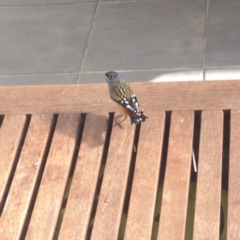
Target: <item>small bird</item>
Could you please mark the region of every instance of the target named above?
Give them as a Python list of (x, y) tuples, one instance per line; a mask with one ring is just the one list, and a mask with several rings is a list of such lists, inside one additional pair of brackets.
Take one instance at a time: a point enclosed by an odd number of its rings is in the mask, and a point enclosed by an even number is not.
[(137, 98), (135, 94), (128, 84), (124, 82), (124, 81), (119, 75), (119, 74), (114, 71), (110, 71), (104, 74), (109, 88), (110, 98), (114, 101), (117, 108), (125, 117), (125, 118), (122, 122), (129, 116), (131, 121), (131, 125), (136, 125), (147, 120), (148, 119), (140, 110)]

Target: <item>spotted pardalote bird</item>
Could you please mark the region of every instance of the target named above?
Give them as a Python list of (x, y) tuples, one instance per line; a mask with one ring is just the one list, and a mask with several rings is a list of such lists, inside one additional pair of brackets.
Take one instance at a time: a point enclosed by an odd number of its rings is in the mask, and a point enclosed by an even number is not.
[(124, 121), (129, 115), (131, 122), (132, 125), (136, 125), (147, 120), (148, 119), (140, 110), (137, 98), (135, 94), (128, 84), (124, 82), (124, 81), (119, 75), (119, 74), (113, 71), (108, 71), (110, 72), (105, 73), (106, 80), (108, 84), (109, 89), (110, 97), (116, 104), (117, 109), (125, 116), (125, 117)]

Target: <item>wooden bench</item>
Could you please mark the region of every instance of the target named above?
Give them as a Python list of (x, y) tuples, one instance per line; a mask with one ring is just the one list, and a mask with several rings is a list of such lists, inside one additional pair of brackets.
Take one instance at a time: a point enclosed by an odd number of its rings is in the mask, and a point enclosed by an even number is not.
[[(78, 239), (108, 240), (121, 239), (137, 240), (158, 239), (164, 240), (203, 239), (220, 239), (220, 225), (224, 226), (228, 240), (240, 240), (240, 81), (218, 81), (214, 82), (148, 83), (136, 83), (130, 84), (137, 94), (140, 104), (149, 118), (147, 122), (135, 127), (130, 125), (129, 119), (123, 123), (123, 130), (115, 125), (113, 104), (109, 98), (106, 84), (59, 86), (0, 87), (0, 239), (5, 240), (25, 239), (30, 240), (43, 240), (58, 239), (65, 240)], [(221, 206), (225, 206), (221, 196), (224, 192), (228, 202), (221, 212)], [(192, 155), (197, 162), (197, 174), (192, 165)]]

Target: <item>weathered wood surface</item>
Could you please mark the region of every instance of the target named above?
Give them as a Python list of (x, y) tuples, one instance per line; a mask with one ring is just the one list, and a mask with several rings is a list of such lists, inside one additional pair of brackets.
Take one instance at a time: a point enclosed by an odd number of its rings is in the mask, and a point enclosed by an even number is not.
[(186, 220), (187, 212), (190, 177), (190, 172), (192, 153), (193, 135), (194, 115), (194, 111), (177, 111), (172, 113), (171, 120), (171, 124), (169, 140), (168, 154), (165, 175), (160, 220), (160, 224), (158, 234), (158, 239), (183, 240), (185, 235)]
[(32, 117), (29, 127), (28, 131), (22, 151), (18, 164), (11, 186), (3, 212), (0, 222), (0, 239), (8, 240), (17, 239), (21, 239), (22, 230), (24, 227), (24, 223), (29, 211), (29, 207), (31, 203), (33, 193), (37, 179), (40, 167), (41, 166), (51, 123), (52, 115), (37, 115)]
[(82, 139), (80, 148), (74, 173), (72, 180), (71, 188), (68, 201), (67, 206), (62, 225), (60, 232), (59, 239), (65, 240), (66, 239), (85, 239), (87, 234), (88, 226), (90, 219), (92, 207), (94, 200), (95, 193), (97, 185), (104, 146), (106, 131), (106, 122), (108, 118), (108, 114), (94, 115), (88, 113), (86, 120)]
[(231, 120), (230, 149), (229, 172), (229, 184), (228, 207), (228, 215), (227, 220), (228, 224), (227, 233), (227, 239), (229, 240), (240, 239), (240, 220), (239, 216), (240, 208), (240, 156), (240, 109), (236, 110), (232, 110), (231, 115)]
[(6, 115), (4, 119), (1, 127), (0, 140), (0, 154), (1, 158), (0, 163), (0, 213), (2, 210), (3, 206), (4, 196), (9, 184), (10, 178), (14, 170), (14, 165), (16, 165), (16, 156), (24, 127), (25, 122), (26, 120), (26, 116), (24, 115), (14, 116), (10, 115)]
[(26, 240), (39, 239), (44, 239), (49, 240), (53, 238), (58, 217), (61, 206), (65, 188), (67, 182), (72, 159), (75, 147), (79, 120), (79, 114), (60, 114), (57, 123), (51, 146), (39, 189), (37, 197), (32, 214), (30, 223), (26, 235)]
[(123, 129), (118, 126), (114, 124), (111, 135), (109, 148), (107, 158), (105, 169), (103, 176), (103, 180), (100, 193), (95, 217), (91, 238), (93, 240), (111, 240), (118, 239), (118, 237), (124, 202), (126, 189), (128, 178), (129, 170), (133, 148), (133, 142), (135, 130), (135, 127), (130, 125), (128, 121), (125, 121), (123, 125)]
[[(224, 213), (228, 239), (240, 239), (239, 207), (240, 133), (240, 95), (238, 90), (240, 81), (218, 82), (155, 83), (131, 84), (138, 95), (140, 106), (144, 108), (149, 120), (141, 124), (135, 164), (132, 158), (135, 154), (133, 149), (136, 127), (130, 125), (129, 119), (122, 123), (123, 129), (114, 123), (107, 127), (108, 111), (114, 111), (105, 85), (17, 87), (0, 87), (0, 114), (9, 112), (14, 115), (5, 115), (0, 128), (0, 239), (8, 240), (29, 239), (66, 239), (83, 240), (88, 239), (107, 240), (128, 239), (179, 240), (185, 237), (190, 178), (194, 124), (194, 109), (202, 110), (198, 161), (197, 186), (193, 227), (193, 239), (219, 239), (221, 187), (222, 175), (223, 124), (224, 118), (223, 109), (231, 109), (229, 173), (228, 213)], [(161, 186), (159, 179), (163, 148), (163, 139), (167, 140), (168, 146), (165, 171), (162, 176), (164, 184), (161, 199), (157, 199)], [(172, 110), (169, 133), (169, 139), (165, 139), (166, 133), (165, 110)], [(155, 217), (157, 205), (160, 205), (159, 222)], [(88, 112), (97, 112), (87, 114), (85, 122), (79, 113)], [(64, 195), (69, 187), (69, 197), (64, 200)], [(80, 124), (83, 129), (82, 136), (78, 136)], [(40, 112), (29, 117), (23, 114)], [(57, 120), (51, 113), (60, 113)], [(153, 239), (153, 227), (158, 230)], [(76, 146), (77, 139), (81, 139), (80, 146)]]
[[(109, 112), (114, 112), (115, 110), (109, 96), (107, 84), (88, 84), (84, 85), (30, 86), (4, 87), (0, 87), (0, 114), (52, 113), (81, 112), (96, 112), (100, 111)], [(204, 82), (178, 82), (156, 83), (132, 83), (130, 84), (136, 93), (138, 97), (141, 107), (147, 111), (164, 110), (188, 110), (227, 109), (240, 108), (240, 96), (239, 92), (240, 86), (240, 81), (206, 81)]]
[(136, 163), (135, 166), (133, 184), (131, 194), (130, 202), (124, 239), (128, 240), (151, 239), (152, 233), (153, 224), (153, 220), (157, 191), (160, 168), (160, 164), (162, 149), (162, 145), (164, 129), (164, 124), (165, 116), (164, 112), (158, 112), (149, 112), (148, 116), (152, 121), (142, 125), (140, 134), (139, 139)]
[(203, 111), (201, 121), (200, 147), (199, 152), (198, 174), (197, 187), (194, 226), (193, 240), (204, 239), (219, 239), (220, 225), (220, 218), (221, 184), (222, 160), (223, 125), (223, 111)]

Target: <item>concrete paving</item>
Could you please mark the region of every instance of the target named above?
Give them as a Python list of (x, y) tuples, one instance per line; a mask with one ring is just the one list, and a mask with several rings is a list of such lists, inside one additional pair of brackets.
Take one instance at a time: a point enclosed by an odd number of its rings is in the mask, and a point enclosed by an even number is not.
[(158, 0), (154, 1), (136, 0), (59, 0), (0, 0), (0, 85), (66, 84), (94, 83), (105, 82), (104, 73), (109, 70), (117, 70), (126, 81), (192, 81), (234, 79), (240, 79), (240, 0), (181, 0)]

